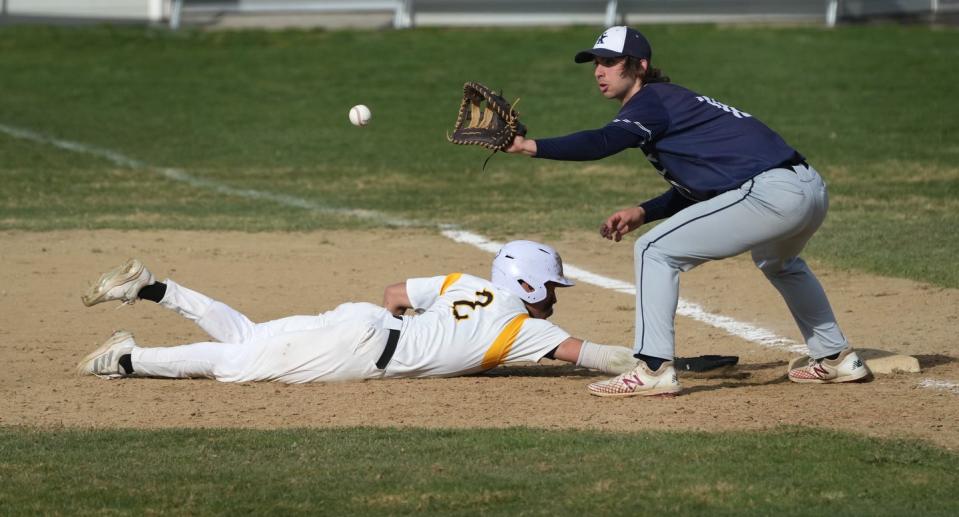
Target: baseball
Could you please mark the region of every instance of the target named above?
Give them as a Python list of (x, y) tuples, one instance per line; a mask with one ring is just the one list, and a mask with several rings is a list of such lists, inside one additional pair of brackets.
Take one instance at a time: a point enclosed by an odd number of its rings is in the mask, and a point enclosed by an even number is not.
[(361, 104), (351, 107), (349, 114), (349, 119), (353, 125), (362, 127), (368, 124), (371, 119), (371, 110), (366, 106)]

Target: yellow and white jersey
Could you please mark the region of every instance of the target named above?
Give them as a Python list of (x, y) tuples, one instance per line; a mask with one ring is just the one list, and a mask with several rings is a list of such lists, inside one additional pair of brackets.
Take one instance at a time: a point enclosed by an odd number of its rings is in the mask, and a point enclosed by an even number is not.
[(406, 284), (407, 295), (418, 316), (405, 317), (396, 351), (385, 373), (385, 377), (442, 377), (468, 374), (490, 369), (498, 365), (527, 361), (537, 362), (571, 335), (546, 320), (530, 318), (522, 300), (512, 294), (493, 285), (490, 281), (465, 274), (453, 273), (445, 276), (407, 279)]

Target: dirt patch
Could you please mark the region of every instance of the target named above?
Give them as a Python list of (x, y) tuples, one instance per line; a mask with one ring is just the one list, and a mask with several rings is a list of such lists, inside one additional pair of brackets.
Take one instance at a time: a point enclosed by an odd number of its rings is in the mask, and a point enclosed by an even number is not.
[[(487, 277), (491, 255), (425, 231), (388, 230), (266, 234), (190, 232), (79, 231), (42, 233), (0, 232), (0, 356), (7, 370), (0, 378), (0, 425), (128, 427), (317, 427), (362, 425), (472, 427), (524, 426), (629, 431), (644, 429), (761, 429), (789, 423), (865, 432), (870, 435), (919, 437), (953, 449), (959, 446), (959, 393), (916, 387), (922, 379), (959, 382), (957, 344), (959, 292), (906, 281), (833, 271), (815, 265), (846, 333), (855, 345), (917, 355), (925, 371), (920, 375), (885, 375), (870, 383), (829, 386), (795, 385), (784, 378), (789, 353), (752, 344), (701, 323), (678, 317), (677, 338), (679, 355), (716, 353), (741, 355), (741, 367), (727, 378), (683, 379), (684, 395), (673, 399), (600, 400), (586, 394), (584, 384), (603, 375), (559, 363), (501, 368), (481, 376), (447, 379), (382, 381), (294, 386), (271, 384), (225, 384), (204, 380), (133, 379), (112, 381), (73, 377), (74, 363), (117, 328), (133, 330), (142, 345), (158, 346), (203, 340), (203, 334), (190, 323), (149, 302), (116, 309), (116, 304), (85, 308), (78, 297), (89, 282), (130, 255), (143, 259), (159, 278), (171, 277), (236, 307), (256, 320), (320, 312), (345, 301), (381, 301), (383, 286), (406, 278), (462, 271)], [(758, 325), (800, 342), (799, 334), (778, 294), (744, 257), (707, 265), (683, 276), (682, 296), (712, 311)], [(632, 343), (633, 297), (585, 284), (562, 292), (554, 321), (575, 335), (611, 345)], [(632, 282), (632, 245), (608, 243), (585, 233), (547, 240), (558, 247), (567, 262), (610, 277)]]

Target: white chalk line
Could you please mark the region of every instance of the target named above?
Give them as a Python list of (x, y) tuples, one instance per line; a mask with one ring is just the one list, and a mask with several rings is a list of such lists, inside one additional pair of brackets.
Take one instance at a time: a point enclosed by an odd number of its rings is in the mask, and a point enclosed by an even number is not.
[[(499, 243), (477, 234), (459, 229), (455, 225), (426, 223), (403, 219), (372, 210), (332, 207), (298, 197), (251, 189), (239, 189), (216, 181), (194, 176), (180, 169), (154, 166), (114, 151), (76, 142), (50, 137), (33, 131), (0, 124), (0, 131), (13, 137), (54, 146), (69, 151), (100, 157), (117, 165), (136, 170), (145, 170), (182, 183), (223, 194), (257, 200), (269, 201), (286, 206), (324, 213), (355, 217), (393, 226), (438, 226), (442, 235), (456, 242), (468, 244), (490, 253), (496, 253), (503, 243)], [(777, 335), (772, 331), (724, 316), (706, 311), (699, 305), (680, 298), (677, 307), (677, 314), (709, 325), (745, 340), (767, 348), (779, 349), (800, 354), (809, 353), (805, 345)], [(566, 264), (564, 268), (567, 276), (575, 280), (635, 297), (635, 285), (630, 283), (596, 274), (571, 264)], [(944, 389), (959, 393), (959, 385), (945, 381), (925, 379), (918, 384), (921, 388)]]
[(99, 157), (125, 168), (148, 171), (168, 179), (222, 194), (260, 201), (269, 201), (282, 205), (322, 213), (354, 217), (392, 226), (417, 226), (414, 222), (391, 216), (373, 210), (336, 208), (293, 196), (251, 189), (240, 189), (216, 181), (194, 176), (180, 169), (154, 166), (126, 156), (114, 151), (94, 146), (50, 137), (28, 130), (0, 124), (0, 131), (13, 137), (54, 146), (61, 149)]
[(959, 383), (955, 383), (947, 381), (926, 378), (919, 382), (917, 386), (920, 388), (924, 388), (938, 390), (947, 391), (959, 395)]
[[(787, 338), (779, 336), (769, 330), (736, 320), (729, 317), (707, 312), (698, 304), (680, 298), (677, 308), (677, 314), (720, 329), (728, 333), (764, 347), (779, 349), (802, 354), (808, 353), (807, 347)], [(564, 264), (564, 273), (568, 277), (578, 281), (632, 296), (637, 293), (634, 284), (596, 274), (571, 264)], [(504, 243), (491, 241), (484, 237), (471, 232), (445, 228), (441, 233), (454, 241), (471, 245), (495, 254)]]

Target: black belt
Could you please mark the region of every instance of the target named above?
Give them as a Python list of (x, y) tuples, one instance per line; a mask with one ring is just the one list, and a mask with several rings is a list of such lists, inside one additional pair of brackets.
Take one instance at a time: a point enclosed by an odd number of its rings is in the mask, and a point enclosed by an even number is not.
[(802, 156), (802, 155), (796, 152), (790, 158), (783, 162), (773, 167), (774, 168), (778, 168), (793, 169), (798, 166), (809, 168), (808, 164)]
[[(386, 368), (395, 352), (401, 332), (397, 329), (390, 329), (386, 345), (380, 357), (375, 364), (376, 368), (382, 370)], [(395, 318), (402, 320), (402, 318), (394, 315)]]

